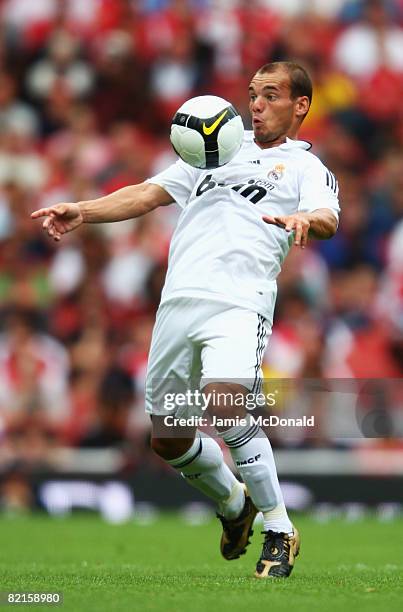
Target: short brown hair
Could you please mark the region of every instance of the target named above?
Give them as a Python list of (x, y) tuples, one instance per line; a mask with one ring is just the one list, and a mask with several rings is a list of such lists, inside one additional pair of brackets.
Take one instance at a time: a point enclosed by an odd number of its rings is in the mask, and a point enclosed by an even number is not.
[(307, 71), (300, 65), (296, 63), (287, 61), (280, 61), (278, 62), (274, 62), (263, 65), (257, 72), (257, 74), (272, 73), (281, 70), (285, 71), (290, 77), (291, 100), (301, 96), (307, 96), (311, 105), (313, 88), (311, 79)]

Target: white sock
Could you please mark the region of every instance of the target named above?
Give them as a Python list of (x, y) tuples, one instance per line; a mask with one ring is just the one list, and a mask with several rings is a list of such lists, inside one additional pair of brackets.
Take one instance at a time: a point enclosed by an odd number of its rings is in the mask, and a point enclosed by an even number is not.
[(201, 437), (197, 435), (192, 445), (184, 455), (173, 460), (167, 461), (170, 465), (179, 470), (188, 483), (218, 503), (218, 512), (229, 519), (236, 518), (241, 512), (244, 506), (245, 497), (243, 488), (230, 469), (224, 461), (223, 454), (220, 447), (215, 440), (207, 436)]
[(291, 523), (289, 520), (286, 509), (284, 503), (281, 503), (272, 510), (263, 512), (264, 526), (264, 531), (270, 531), (287, 533), (289, 535), (293, 535), (293, 528)]
[(267, 437), (258, 425), (249, 425), (234, 427), (221, 434), (230, 451), (235, 464), (243, 480), (247, 486), (250, 495), (256, 507), (263, 513), (265, 530), (272, 530), (278, 532), (292, 533), (293, 527), (288, 517), (279, 483), (271, 445)]

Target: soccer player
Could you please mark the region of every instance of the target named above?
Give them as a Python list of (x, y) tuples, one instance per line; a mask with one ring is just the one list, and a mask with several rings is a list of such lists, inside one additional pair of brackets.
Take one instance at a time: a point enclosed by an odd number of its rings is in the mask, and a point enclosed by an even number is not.
[[(335, 176), (309, 151), (310, 144), (297, 140), (297, 133), (309, 109), (312, 96), (312, 83), (306, 71), (295, 63), (281, 62), (263, 65), (250, 81), (249, 94), (253, 131), (247, 131), (240, 151), (229, 164), (213, 170), (199, 170), (179, 161), (163, 172), (141, 184), (126, 187), (99, 199), (74, 203), (63, 203), (33, 212), (32, 218), (46, 217), (42, 226), (56, 242), (66, 233), (85, 223), (111, 222), (137, 217), (176, 201), (183, 209), (171, 242), (168, 270), (151, 343), (146, 389), (146, 409), (152, 416), (152, 448), (194, 486), (216, 502), (219, 517), (222, 523), (221, 552), (227, 560), (235, 559), (245, 552), (257, 512), (263, 512), (265, 538), (254, 576), (261, 578), (290, 576), (299, 548), (299, 535), (288, 516), (279, 484), (270, 442), (260, 427), (252, 422), (244, 406), (226, 400), (258, 391), (261, 375), (261, 361), (271, 329), (276, 295), (276, 280), (283, 261), (292, 244), (305, 248), (309, 236), (326, 240), (335, 234), (338, 224), (338, 190)], [(186, 388), (193, 379), (199, 380), (204, 397), (211, 397), (207, 412), (216, 417), (218, 434), (229, 449), (244, 483), (240, 483), (226, 464), (219, 443), (190, 425), (186, 428), (172, 427), (167, 424), (167, 407), (161, 399)], [(181, 406), (173, 413), (176, 417), (193, 414), (190, 406)], [(225, 422), (238, 416), (240, 423), (226, 428)]]

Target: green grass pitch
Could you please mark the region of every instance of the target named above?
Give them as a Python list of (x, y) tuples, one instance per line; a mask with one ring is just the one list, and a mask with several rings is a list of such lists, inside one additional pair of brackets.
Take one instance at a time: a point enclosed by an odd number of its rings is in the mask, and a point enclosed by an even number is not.
[[(106, 524), (96, 516), (78, 515), (63, 519), (53, 519), (43, 516), (20, 518), (2, 518), (0, 524), (0, 561), (1, 591), (45, 592), (64, 592), (63, 605), (45, 607), (69, 611), (114, 611), (209, 612), (215, 610), (250, 612), (264, 610), (326, 611), (341, 610), (389, 612), (403, 609), (403, 519), (383, 524), (370, 517), (352, 524), (337, 519), (321, 525), (308, 517), (294, 517), (302, 535), (302, 549), (291, 578), (284, 581), (259, 581), (252, 577), (262, 538), (257, 528), (247, 554), (237, 561), (225, 562), (218, 553), (219, 526), (215, 519), (201, 526), (189, 526), (178, 516), (164, 516), (148, 526), (134, 523), (117, 526)], [(46, 608), (36, 604), (35, 610)], [(14, 607), (33, 608), (27, 605)]]

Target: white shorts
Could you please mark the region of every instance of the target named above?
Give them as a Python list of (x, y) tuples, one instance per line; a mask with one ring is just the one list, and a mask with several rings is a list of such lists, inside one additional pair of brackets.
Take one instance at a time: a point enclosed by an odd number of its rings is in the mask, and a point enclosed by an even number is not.
[[(167, 394), (185, 393), (189, 390), (201, 389), (210, 382), (230, 382), (244, 385), (250, 392), (259, 393), (262, 378), (261, 363), (271, 329), (271, 323), (258, 313), (241, 307), (205, 299), (185, 298), (178, 298), (162, 304), (159, 308), (153, 332), (148, 365), (146, 385), (146, 412), (157, 415), (173, 414), (168, 411), (165, 399)], [(188, 406), (183, 406), (183, 410), (175, 408), (174, 413), (189, 416), (193, 414), (200, 414), (200, 410), (189, 410)]]

